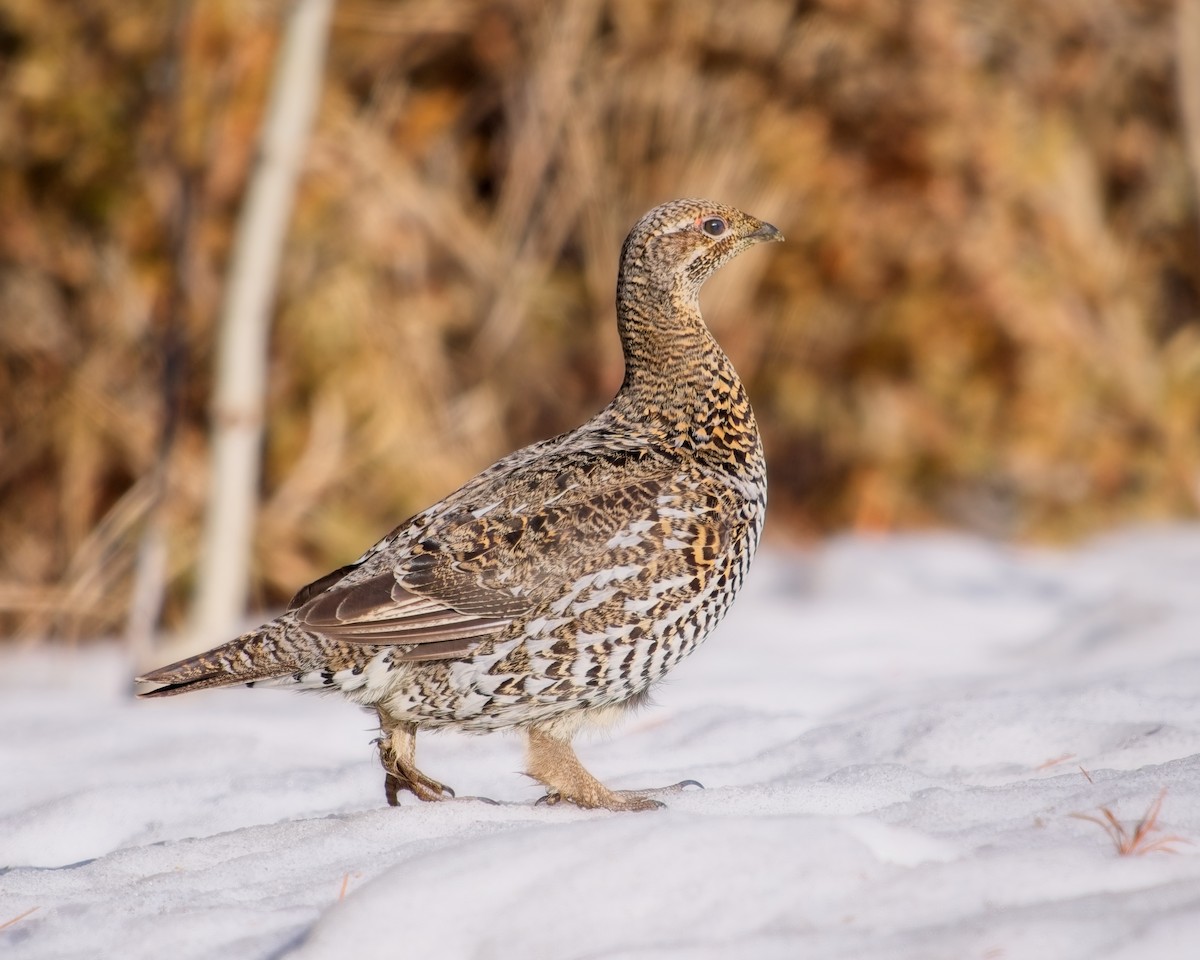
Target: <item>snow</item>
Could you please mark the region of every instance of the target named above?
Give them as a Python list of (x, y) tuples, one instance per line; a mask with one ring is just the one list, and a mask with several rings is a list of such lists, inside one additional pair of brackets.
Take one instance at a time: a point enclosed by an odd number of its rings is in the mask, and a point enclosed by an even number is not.
[(548, 958), (853, 958), (857, 960), (1193, 958), (1200, 949), (1200, 846), (1122, 857), (1099, 826), (1073, 816), (1109, 809), (1131, 826), (1165, 788), (1160, 833), (1200, 841), (1200, 526), (1116, 533), (1067, 552), (1020, 549), (954, 535), (836, 540), (809, 552), (765, 552), (726, 624), (659, 689), (655, 703), (610, 733), (577, 743), (585, 764), (612, 787), (631, 788), (698, 778), (706, 787), (672, 794), (667, 810), (625, 815), (532, 805), (539, 791), (522, 775), (518, 738), (423, 735), (421, 768), (464, 793), (490, 797), (386, 808), (367, 715), (343, 701), (279, 691), (226, 690), (144, 703), (130, 699), (131, 667), (114, 647), (2, 652), (0, 661), (0, 956), (24, 958)]

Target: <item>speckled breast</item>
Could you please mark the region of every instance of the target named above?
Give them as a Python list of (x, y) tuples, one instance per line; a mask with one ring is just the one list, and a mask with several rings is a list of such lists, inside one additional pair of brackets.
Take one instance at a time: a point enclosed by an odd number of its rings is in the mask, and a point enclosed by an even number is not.
[(389, 711), (424, 726), (451, 725), (470, 730), (486, 730), (544, 721), (571, 711), (616, 705), (642, 694), (703, 641), (722, 619), (743, 583), (759, 540), (765, 509), (765, 475), (752, 468), (724, 488), (730, 493), (722, 515), (720, 550), (713, 551), (714, 527), (667, 503), (655, 518), (637, 521), (614, 537), (609, 546), (657, 537), (656, 548), (640, 563), (615, 563), (591, 570), (574, 580), (556, 600), (515, 621), (505, 633), (476, 647), (470, 657), (442, 663), (400, 666), (386, 700)]

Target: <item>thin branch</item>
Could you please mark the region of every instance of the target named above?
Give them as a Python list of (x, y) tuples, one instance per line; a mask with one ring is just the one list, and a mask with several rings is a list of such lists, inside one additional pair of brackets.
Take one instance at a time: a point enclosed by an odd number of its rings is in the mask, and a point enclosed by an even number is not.
[(16, 924), (16, 923), (40, 909), (38, 906), (34, 906), (20, 914), (0, 924), (0, 931), (8, 928)]

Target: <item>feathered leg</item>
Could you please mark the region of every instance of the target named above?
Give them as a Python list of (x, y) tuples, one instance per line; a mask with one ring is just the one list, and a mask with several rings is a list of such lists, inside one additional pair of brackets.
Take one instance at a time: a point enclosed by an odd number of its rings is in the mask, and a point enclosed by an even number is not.
[(530, 727), (527, 732), (528, 740), (528, 775), (548, 787), (548, 793), (539, 802), (553, 804), (565, 800), (584, 808), (603, 808), (615, 811), (637, 811), (661, 808), (664, 804), (647, 796), (645, 791), (613, 791), (604, 786), (583, 767), (572, 748), (568, 739), (554, 736), (545, 729)]

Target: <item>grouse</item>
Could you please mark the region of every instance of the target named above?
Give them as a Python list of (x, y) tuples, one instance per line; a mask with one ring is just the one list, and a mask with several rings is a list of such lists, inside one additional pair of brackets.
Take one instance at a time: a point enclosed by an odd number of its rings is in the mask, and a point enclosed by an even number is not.
[(386, 798), (395, 806), (402, 790), (428, 801), (453, 796), (453, 791), (420, 771), (414, 762), (417, 730), (447, 728), (483, 732), (517, 727), (527, 738), (527, 773), (548, 789), (542, 800), (617, 811), (661, 807), (651, 791), (613, 791), (586, 772), (570, 744), (575, 734), (643, 702), (654, 684), (700, 644), (721, 620), (741, 587), (760, 538), (766, 507), (765, 463), (757, 425), (743, 385), (702, 319), (697, 298), (702, 284), (722, 265), (755, 243), (784, 239), (776, 228), (725, 204), (684, 198), (655, 207), (635, 225), (622, 246), (615, 308), (625, 364), (624, 382), (609, 405), (577, 429), (511, 453), (434, 505), (405, 521), (357, 560), (302, 588), (281, 616), (226, 644), (137, 678), (162, 685), (141, 695), (155, 697), (232, 684), (266, 682), (339, 693), (378, 713)]

